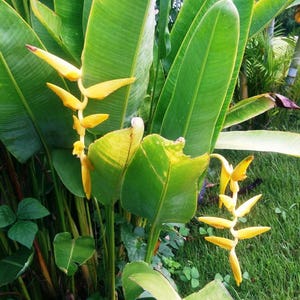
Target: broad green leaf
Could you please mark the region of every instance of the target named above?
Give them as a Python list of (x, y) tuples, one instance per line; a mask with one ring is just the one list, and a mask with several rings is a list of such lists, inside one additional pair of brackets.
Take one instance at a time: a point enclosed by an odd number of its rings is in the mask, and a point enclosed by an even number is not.
[(239, 131), (221, 132), (217, 141), (215, 149), (247, 150), (254, 151), (259, 151), (276, 152), (300, 157), (300, 134), (298, 133), (278, 131), (256, 130), (258, 131)]
[(80, 197), (84, 197), (85, 195), (82, 184), (81, 173), (80, 160), (73, 155), (72, 154), (71, 150), (66, 150), (60, 149), (52, 151), (52, 158), (54, 167), (58, 175), (65, 186), (69, 191), (75, 195)]
[(55, 261), (57, 266), (65, 273), (69, 276), (74, 275), (78, 268), (78, 266), (84, 264), (87, 260), (91, 258), (95, 250), (94, 239), (90, 237), (86, 236), (81, 236), (76, 239), (72, 239), (70, 232), (64, 232), (56, 235), (53, 242), (54, 250)]
[(184, 146), (184, 142), (180, 141), (173, 142), (165, 139), (158, 135), (148, 135), (142, 142), (126, 171), (122, 188), (121, 197), (122, 206), (129, 211), (137, 215), (148, 219), (152, 224), (159, 225), (163, 223), (184, 223), (190, 220), (194, 214), (196, 209), (197, 187), (197, 180), (204, 171), (208, 163), (208, 155), (204, 155), (193, 159), (183, 154), (182, 150)]
[(171, 45), (171, 51), (167, 57), (164, 61), (164, 65), (168, 71), (173, 62), (184, 39), (190, 39), (190, 36), (194, 29), (196, 28), (198, 20), (200, 20), (204, 15), (209, 7), (210, 7), (218, 0), (201, 0), (197, 1), (191, 0), (185, 0), (184, 4), (180, 10), (173, 27), (170, 35)]
[(24, 273), (31, 263), (34, 253), (30, 250), (26, 248), (20, 248), (19, 250), (10, 256), (7, 257), (1, 260), (0, 261), (0, 286), (2, 286), (8, 284), (12, 282), (17, 278)]
[[(157, 106), (152, 126), (152, 131), (157, 132), (166, 138), (175, 139), (181, 136), (186, 139), (186, 153), (195, 156), (209, 151), (215, 135), (215, 124), (218, 119), (230, 82), (235, 63), (239, 32), (239, 18), (237, 10), (231, 1), (225, 0), (221, 0), (212, 6), (203, 17), (194, 21), (198, 23), (193, 34), (189, 40), (185, 39), (176, 57), (171, 69)], [(219, 77), (217, 74), (223, 74)]]
[(268, 94), (262, 94), (246, 99), (240, 101), (235, 105), (228, 110), (223, 128), (225, 128), (241, 123), (267, 111), (275, 107), (276, 105), (275, 100)]
[(160, 59), (166, 57), (169, 52), (170, 52), (171, 46), (169, 34), (168, 24), (169, 22), (169, 13), (171, 6), (171, 0), (166, 0), (168, 1), (160, 1), (159, 6), (159, 10), (158, 27), (157, 25), (158, 33), (158, 58)]
[(290, 8), (294, 6), (300, 5), (300, 0), (295, 0), (291, 3), (292, 4), (287, 7), (288, 8)]
[(212, 139), (210, 151), (212, 152), (214, 148), (217, 138), (220, 132), (223, 128), (223, 124), (225, 119), (228, 108), (232, 100), (232, 98), (236, 85), (237, 79), (244, 56), (244, 53), (247, 42), (253, 14), (254, 6), (254, 0), (249, 1), (239, 0), (234, 0), (233, 2), (237, 9), (239, 14), (239, 38), (237, 52), (234, 69), (229, 87), (227, 91), (226, 97), (223, 103), (217, 120), (215, 125)]
[(0, 138), (7, 148), (19, 161), (23, 162), (36, 152), (40, 150), (41, 146), (71, 147), (75, 134), (72, 128), (72, 121), (71, 112), (66, 108), (62, 104), (56, 95), (44, 85), (47, 81), (62, 85), (61, 81), (55, 71), (44, 62), (36, 57), (25, 48), (25, 44), (31, 44), (42, 48), (39, 41), (34, 33), (13, 9), (3, 1), (0, 1), (0, 83), (1, 87), (0, 92)]
[(144, 125), (141, 118), (132, 118), (132, 127), (111, 132), (97, 140), (89, 146), (88, 156), (95, 169), (92, 173), (96, 173), (98, 181), (96, 183), (97, 189), (100, 194), (97, 198), (100, 202), (106, 205), (113, 203), (120, 197), (120, 189), (125, 169), (138, 147), (143, 136), (144, 129)]
[(71, 1), (61, 0), (54, 0), (55, 8), (55, 13), (60, 17), (61, 21), (61, 29), (60, 33), (62, 41), (64, 45), (69, 51), (72, 55), (73, 59), (74, 57), (77, 62), (80, 62), (81, 53), (83, 48), (83, 33), (82, 22), (83, 14), (84, 0)]
[(255, 3), (254, 9), (254, 13), (250, 30), (250, 37), (251, 37), (267, 26), (271, 21), (273, 19), (293, 2), (293, 0), (260, 0)]
[[(150, 292), (157, 300), (164, 300), (168, 299), (177, 300), (181, 300), (181, 297), (177, 293), (172, 286), (168, 281), (162, 274), (157, 271), (155, 271), (147, 264), (143, 262), (136, 262), (127, 264), (123, 272), (122, 279), (125, 296), (125, 300), (134, 300), (140, 295), (143, 290)], [(138, 284), (142, 289), (137, 286)]]
[(18, 219), (29, 219), (29, 220), (42, 218), (50, 214), (48, 210), (36, 199), (32, 198), (25, 198), (18, 204), (17, 215)]
[(12, 210), (8, 205), (1, 205), (0, 208), (0, 228), (2, 228), (6, 227), (10, 225), (16, 221), (16, 216)]
[(199, 291), (199, 292), (191, 294), (182, 300), (208, 300), (212, 299), (217, 300), (231, 300), (233, 299), (222, 283), (219, 281), (215, 280), (205, 285), (206, 286)]
[(132, 117), (136, 114), (139, 107), (145, 97), (148, 84), (149, 71), (152, 61), (154, 33), (154, 0), (121, 1), (117, 0), (95, 0), (92, 5), (88, 25), (86, 31), (86, 35), (84, 49), (82, 59), (83, 85), (87, 87), (104, 81), (121, 78), (136, 77), (135, 83), (120, 89), (102, 101), (90, 101), (87, 109), (87, 113), (94, 112), (109, 113), (110, 115), (109, 119), (93, 131), (101, 134), (128, 126)]
[(28, 221), (18, 220), (8, 231), (8, 237), (13, 240), (16, 241), (30, 249), (32, 246), (35, 236), (38, 231), (38, 227), (37, 226), (34, 222)]

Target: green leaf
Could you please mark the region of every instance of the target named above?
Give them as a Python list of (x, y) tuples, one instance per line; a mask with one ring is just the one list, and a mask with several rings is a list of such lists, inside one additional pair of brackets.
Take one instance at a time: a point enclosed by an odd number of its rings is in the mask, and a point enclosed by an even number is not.
[(60, 178), (63, 183), (67, 189), (75, 195), (79, 197), (84, 197), (85, 195), (82, 184), (80, 160), (73, 155), (72, 154), (71, 150), (65, 150), (59, 149), (61, 150), (56, 150), (52, 151), (52, 158), (54, 167)]
[(40, 150), (41, 146), (48, 147), (54, 146), (59, 147), (67, 147), (71, 148), (74, 140), (75, 133), (72, 129), (72, 119), (70, 110), (64, 107), (56, 95), (45, 86), (46, 81), (52, 82), (57, 84), (61, 84), (61, 80), (52, 68), (31, 53), (25, 48), (25, 44), (31, 44), (40, 47), (42, 47), (36, 35), (12, 8), (5, 1), (0, 1), (0, 83), (1, 87), (0, 92), (0, 138), (7, 148), (19, 161), (24, 162), (36, 152)]
[(228, 292), (224, 286), (220, 281), (216, 280), (214, 280), (206, 285), (205, 287), (198, 292), (190, 295), (183, 299), (184, 300), (208, 300), (212, 299), (217, 300), (231, 300), (233, 299)]
[(17, 215), (18, 219), (37, 219), (42, 218), (50, 214), (48, 210), (36, 199), (32, 198), (25, 198), (18, 204)]
[(20, 248), (19, 250), (10, 256), (7, 257), (1, 260), (0, 261), (0, 286), (2, 286), (8, 284), (12, 282), (17, 278), (24, 273), (31, 263), (34, 254), (32, 250), (29, 250), (25, 248)]
[(246, 99), (240, 101), (235, 105), (229, 109), (226, 115), (226, 118), (224, 123), (223, 128), (226, 128), (243, 122), (261, 114), (275, 107), (276, 104), (273, 98), (268, 94), (262, 94)]
[(85, 43), (82, 58), (83, 85), (86, 87), (105, 81), (119, 78), (136, 77), (136, 82), (128, 86), (124, 87), (109, 96), (103, 101), (90, 101), (86, 111), (89, 113), (101, 112), (110, 114), (109, 119), (98, 128), (92, 131), (101, 134), (128, 126), (132, 117), (136, 114), (139, 107), (145, 97), (148, 84), (149, 71), (152, 61), (154, 33), (154, 0), (121, 1), (117, 0), (95, 0), (92, 5), (86, 33)]
[(91, 258), (95, 250), (94, 239), (90, 237), (86, 236), (81, 236), (76, 239), (72, 239), (70, 232), (64, 232), (56, 235), (53, 242), (54, 250), (55, 261), (57, 266), (65, 273), (69, 276), (74, 275), (78, 268), (78, 266), (84, 264), (87, 260)]
[(238, 13), (231, 0), (221, 0), (212, 6), (203, 17), (198, 17), (193, 21), (198, 23), (189, 39), (186, 37), (171, 68), (156, 109), (151, 130), (159, 133), (168, 139), (175, 139), (181, 136), (186, 139), (186, 153), (195, 156), (210, 151), (211, 145), (215, 137), (215, 125), (224, 102), (234, 68), (238, 43), (239, 25), (239, 18)]
[(8, 205), (1, 205), (0, 208), (0, 228), (2, 228), (6, 227), (10, 225), (16, 221), (16, 216), (12, 210)]
[(124, 208), (137, 215), (148, 219), (152, 224), (173, 223), (184, 223), (190, 220), (195, 213), (197, 200), (197, 180), (204, 171), (207, 166), (209, 158), (207, 154), (193, 159), (183, 154), (182, 150), (185, 144), (180, 140), (175, 142), (165, 139), (158, 135), (148, 135), (142, 142), (126, 171), (122, 188), (121, 197), (121, 202)]
[(98, 194), (93, 192), (94, 196), (102, 203), (106, 205), (114, 202), (120, 198), (120, 189), (125, 169), (138, 147), (143, 136), (144, 129), (144, 125), (141, 118), (132, 118), (132, 127), (111, 132), (97, 140), (89, 146), (88, 156), (95, 169), (92, 173), (96, 173), (97, 177), (97, 182), (96, 182)]
[(300, 134), (298, 133), (278, 131), (258, 130), (257, 131), (253, 130), (254, 131), (239, 131), (221, 132), (216, 144), (216, 149), (246, 150), (255, 151), (259, 151), (276, 152), (295, 156), (300, 157)]
[(250, 30), (249, 36), (251, 37), (267, 26), (267, 24), (271, 22), (272, 18), (273, 19), (293, 2), (293, 0), (260, 0), (255, 3), (254, 9), (254, 13)]
[(292, 4), (287, 7), (288, 8), (290, 8), (294, 6), (300, 5), (300, 0), (295, 0), (291, 3)]
[[(123, 272), (122, 279), (125, 296), (125, 300), (134, 300), (145, 290), (149, 292), (158, 300), (172, 299), (173, 300), (181, 300), (181, 298), (174, 289), (168, 281), (162, 274), (157, 271), (154, 271), (150, 266), (143, 262), (135, 262), (133, 263), (127, 264)], [(142, 289), (137, 286), (138, 284)]]
[(30, 249), (32, 246), (35, 236), (38, 231), (38, 226), (34, 223), (30, 221), (28, 221), (18, 220), (8, 231), (8, 237), (11, 239), (16, 241)]

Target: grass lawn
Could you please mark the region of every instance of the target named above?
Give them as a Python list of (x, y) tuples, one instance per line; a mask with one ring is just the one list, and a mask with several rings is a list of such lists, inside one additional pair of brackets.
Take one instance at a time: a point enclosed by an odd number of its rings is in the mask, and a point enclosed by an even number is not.
[[(279, 300), (300, 299), (300, 184), (300, 159), (279, 154), (261, 153), (254, 153), (255, 158), (247, 172), (248, 178), (240, 184), (241, 187), (250, 186), (257, 178), (261, 179), (262, 183), (250, 190), (242, 196), (243, 201), (262, 192), (262, 197), (247, 216), (246, 224), (240, 224), (239, 228), (253, 226), (271, 226), (271, 231), (250, 239), (240, 241), (236, 249), (237, 254), (245, 277), (240, 287), (236, 286), (229, 264), (227, 251), (205, 241), (199, 233), (199, 227), (209, 228), (205, 225), (193, 220), (191, 224), (192, 236), (177, 253), (177, 259), (183, 266), (189, 262), (198, 268), (200, 275), (200, 286), (203, 286), (214, 278), (217, 273), (226, 278), (228, 282), (227, 287), (234, 299), (256, 300), (273, 299)], [(215, 197), (218, 193), (218, 185), (207, 190), (204, 201), (199, 207), (198, 215), (217, 216), (226, 216), (226, 209), (218, 209)], [(238, 151), (222, 153), (234, 166), (249, 153)], [(183, 283), (179, 285), (182, 294), (188, 294), (192, 292), (191, 286)], [(227, 231), (214, 229), (214, 235), (226, 236)], [(211, 180), (217, 180), (217, 174), (212, 174)]]

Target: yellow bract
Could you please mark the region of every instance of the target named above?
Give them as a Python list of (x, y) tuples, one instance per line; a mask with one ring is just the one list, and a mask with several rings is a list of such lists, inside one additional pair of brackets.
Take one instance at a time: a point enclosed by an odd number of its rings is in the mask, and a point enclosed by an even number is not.
[(235, 242), (232, 240), (226, 238), (214, 236), (208, 236), (204, 239), (214, 244), (227, 250), (231, 250), (235, 245)]
[(82, 94), (89, 98), (91, 98), (101, 100), (103, 99), (113, 92), (122, 87), (130, 84), (134, 82), (136, 78), (132, 77), (130, 78), (117, 79), (103, 82), (102, 82), (85, 89), (85, 88), (81, 87), (82, 91), (81, 90)]
[(260, 226), (256, 227), (250, 227), (243, 229), (238, 230), (236, 233), (238, 239), (247, 239), (251, 238), (268, 231), (272, 228), (271, 227), (267, 227)]
[(30, 45), (26, 45), (27, 48), (34, 54), (42, 59), (50, 65), (55, 69), (63, 76), (72, 81), (76, 81), (81, 77), (81, 73), (80, 69), (77, 68), (71, 64), (64, 60), (48, 52), (38, 48)]
[(87, 199), (90, 199), (91, 195), (91, 178), (90, 174), (91, 168), (91, 164), (85, 154), (81, 159), (81, 166), (82, 182), (84, 191)]
[(254, 157), (255, 156), (251, 156), (253, 155), (247, 157), (238, 164), (234, 169), (231, 175), (231, 179), (234, 181), (242, 181), (247, 178), (246, 173), (246, 171), (251, 162), (253, 161)]
[(230, 251), (229, 258), (230, 265), (233, 272), (236, 283), (239, 286), (242, 281), (242, 276), (239, 262), (235, 252), (234, 249)]
[(108, 119), (109, 115), (107, 114), (94, 114), (86, 117), (81, 120), (81, 125), (85, 128), (93, 128), (103, 122)]
[(65, 106), (73, 110), (82, 110), (85, 108), (86, 104), (87, 103), (79, 101), (75, 96), (74, 96), (62, 88), (53, 84), (49, 83), (47, 83), (47, 86), (58, 96), (59, 96)]
[(215, 217), (199, 217), (198, 220), (202, 222), (212, 226), (216, 228), (222, 229), (227, 228), (231, 228), (233, 226), (233, 222), (229, 220), (221, 218)]
[(73, 155), (77, 155), (79, 157), (81, 156), (83, 152), (85, 147), (83, 142), (79, 141), (76, 141), (73, 145)]
[(260, 194), (256, 196), (255, 196), (248, 200), (240, 206), (239, 207), (239, 208), (235, 210), (235, 216), (239, 217), (243, 217), (244, 216), (248, 213), (249, 213), (251, 209), (255, 204), (261, 197), (262, 195)]

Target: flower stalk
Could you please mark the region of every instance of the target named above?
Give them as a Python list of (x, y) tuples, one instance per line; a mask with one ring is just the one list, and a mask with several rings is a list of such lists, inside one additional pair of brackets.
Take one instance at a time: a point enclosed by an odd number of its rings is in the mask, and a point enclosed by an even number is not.
[[(238, 218), (242, 217), (248, 214), (253, 207), (261, 197), (261, 195), (257, 195), (253, 197), (237, 207), (238, 194), (239, 190), (239, 186), (238, 182), (244, 180), (246, 177), (246, 171), (253, 159), (253, 156), (249, 156), (242, 160), (234, 169), (224, 157), (218, 154), (212, 154), (211, 157), (218, 158), (222, 164), (220, 184), (219, 207), (225, 206), (232, 216), (232, 220), (221, 218), (204, 216), (198, 218), (199, 221), (219, 229), (229, 229), (233, 239), (231, 239), (215, 236), (211, 236), (205, 237), (205, 240), (229, 251), (229, 262), (237, 285), (239, 286), (242, 281), (242, 275), (240, 265), (235, 250), (239, 240), (248, 239), (268, 231), (272, 228), (260, 226), (244, 228), (236, 231), (235, 227), (238, 222)], [(232, 194), (231, 196), (225, 195), (226, 189), (228, 185)]]

